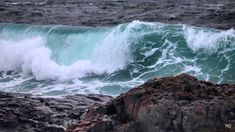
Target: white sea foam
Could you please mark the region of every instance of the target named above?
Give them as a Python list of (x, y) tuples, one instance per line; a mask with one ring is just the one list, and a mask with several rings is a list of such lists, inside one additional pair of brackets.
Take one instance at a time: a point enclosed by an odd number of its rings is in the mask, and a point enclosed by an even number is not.
[(220, 31), (204, 30), (187, 26), (183, 26), (184, 36), (188, 46), (191, 50), (195, 52), (200, 51), (200, 50), (205, 51), (211, 54), (217, 52), (220, 48), (224, 49), (228, 47), (234, 47), (235, 45), (235, 41), (234, 43), (235, 37), (235, 33), (234, 29), (232, 29), (225, 31)]
[[(81, 93), (85, 94), (92, 93), (98, 93), (114, 95), (123, 92), (123, 89), (127, 89), (135, 86), (150, 78), (155, 77), (174, 75), (182, 73), (188, 73), (207, 80), (220, 83), (226, 81), (225, 75), (232, 83), (234, 76), (233, 71), (234, 61), (233, 61), (235, 46), (235, 32), (233, 29), (225, 31), (221, 31), (212, 29), (198, 28), (184, 25), (182, 31), (182, 25), (172, 25), (134, 21), (132, 23), (122, 24), (113, 28), (89, 29), (78, 28), (74, 30), (61, 26), (62, 28), (56, 26), (52, 27), (48, 27), (21, 25), (6, 25), (0, 27), (0, 86), (1, 90), (19, 92), (29, 92), (34, 94), (51, 95), (63, 95), (77, 93)], [(17, 71), (12, 74), (10, 72), (1, 72), (2, 71)], [(94, 74), (103, 76), (89, 76)], [(203, 54), (206, 52), (213, 55)], [(213, 63), (222, 61), (218, 64)], [(36, 81), (38, 80), (46, 80), (44, 81)]]
[(38, 80), (44, 80), (48, 79), (59, 80), (64, 80), (73, 78), (78, 77), (82, 77), (89, 73), (99, 73), (106, 72), (105, 65), (103, 66), (105, 67), (97, 67), (96, 64), (92, 64), (89, 60), (79, 60), (75, 63), (71, 65), (67, 66), (60, 65), (54, 62), (51, 58), (51, 53), (50, 49), (45, 46), (46, 42), (43, 37), (37, 37), (35, 38), (31, 38), (16, 42), (11, 40), (5, 41), (7, 40), (1, 40), (0, 43), (0, 71), (17, 71), (21, 72), (25, 76), (32, 75)]
[[(128, 25), (124, 31), (122, 25), (120, 25), (104, 36), (103, 40), (98, 42), (100, 44), (95, 44), (93, 48), (89, 53), (92, 54), (88, 58), (77, 61), (69, 65), (64, 65), (56, 63), (52, 58), (52, 53), (51, 49), (47, 47), (47, 36), (26, 37), (21, 40), (13, 40), (10, 38), (0, 38), (0, 71), (16, 71), (21, 72), (25, 76), (33, 75), (37, 80), (44, 80), (48, 79), (57, 80), (64, 80), (83, 77), (91, 73), (99, 74), (106, 73), (111, 73), (117, 70), (124, 68), (127, 64), (131, 62), (131, 57), (129, 51), (130, 39), (133, 28), (138, 27), (139, 22), (134, 22)], [(69, 36), (66, 38), (71, 39), (71, 37)], [(72, 37), (76, 37), (76, 35), (72, 35)]]
[(17, 71), (22, 72), (23, 75), (26, 76), (33, 74), (35, 78), (39, 80), (43, 79), (54, 78), (58, 76), (60, 70), (58, 65), (50, 59), (50, 55), (51, 53), (49, 49), (45, 47), (45, 39), (41, 37), (34, 37), (36, 38), (31, 38), (22, 40), (17, 42), (10, 40), (0, 40), (0, 70), (3, 71)]

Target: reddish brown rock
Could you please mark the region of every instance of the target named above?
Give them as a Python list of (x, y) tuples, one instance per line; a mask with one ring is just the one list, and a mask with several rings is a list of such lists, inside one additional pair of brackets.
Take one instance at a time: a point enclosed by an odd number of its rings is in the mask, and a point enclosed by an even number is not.
[(172, 132), (176, 131), (183, 132), (183, 131), (188, 132), (194, 131), (201, 132), (212, 132), (235, 131), (235, 92), (234, 94), (235, 85), (231, 85), (223, 84), (219, 85), (210, 83), (205, 81), (200, 81), (193, 77), (185, 74), (174, 77), (158, 78), (153, 79), (138, 87), (133, 89), (126, 93), (119, 96), (107, 104), (105, 105), (97, 106), (89, 110), (84, 119), (75, 127), (70, 127), (66, 130), (69, 132), (78, 132), (82, 131), (95, 132), (166, 132)]

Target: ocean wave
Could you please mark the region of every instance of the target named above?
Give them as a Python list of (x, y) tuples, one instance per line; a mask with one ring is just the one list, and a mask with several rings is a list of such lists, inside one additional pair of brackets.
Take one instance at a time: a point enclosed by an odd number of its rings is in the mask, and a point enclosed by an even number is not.
[[(27, 78), (31, 78), (31, 80), (27, 80), (20, 83), (14, 83), (18, 86), (28, 81), (46, 81), (45, 87), (40, 84), (41, 89), (51, 87), (55, 83), (48, 83), (47, 80), (56, 81), (56, 85), (62, 85), (66, 83), (65, 92), (68, 86), (74, 87), (74, 82), (68, 85), (67, 83), (77, 79), (76, 87), (91, 89), (102, 89), (107, 86), (116, 89), (131, 86), (136, 83), (155, 77), (175, 75), (182, 73), (186, 73), (191, 74), (201, 79), (212, 81), (216, 83), (235, 83), (235, 33), (234, 29), (226, 30), (221, 30), (191, 26), (180, 24), (169, 24), (135, 21), (122, 24), (114, 27), (99, 27), (95, 28), (85, 27), (74, 27), (58, 25), (54, 26), (21, 25), (15, 24), (0, 24), (0, 70), (2, 74), (8, 71), (14, 71), (19, 75), (18, 79)], [(15, 81), (4, 82), (8, 77), (2, 75), (2, 79), (0, 78), (2, 89), (9, 89), (15, 85), (6, 85)], [(97, 86), (91, 86), (95, 80)], [(12, 76), (13, 80), (17, 80), (15, 76)]]

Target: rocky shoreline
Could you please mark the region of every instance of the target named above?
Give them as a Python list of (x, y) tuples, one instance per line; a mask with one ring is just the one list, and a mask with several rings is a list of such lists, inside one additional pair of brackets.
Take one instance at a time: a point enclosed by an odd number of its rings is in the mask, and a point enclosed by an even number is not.
[(156, 78), (151, 80), (138, 87), (133, 89), (128, 92), (117, 97), (107, 104), (90, 108), (86, 115), (77, 126), (68, 127), (67, 132), (84, 132), (82, 131), (97, 132), (101, 131), (104, 132), (195, 132), (193, 131), (202, 132), (222, 132), (226, 131), (230, 132), (235, 131), (235, 85), (229, 85), (225, 84), (217, 85), (209, 82), (196, 80), (196, 78), (186, 74), (182, 74), (174, 77)]
[[(204, 81), (200, 81), (193, 77), (185, 74), (174, 77), (156, 78), (151, 80), (140, 86), (133, 89), (128, 92), (113, 99), (112, 97), (103, 95), (73, 95), (60, 98), (47, 98), (37, 97), (27, 94), (0, 92), (0, 132), (60, 132), (64, 131), (71, 132), (80, 132), (84, 131), (97, 132), (127, 132), (158, 131), (162, 132), (167, 131), (184, 131), (188, 132), (199, 131), (203, 132), (208, 131), (216, 131), (220, 132), (224, 131), (231, 132), (235, 131), (235, 85), (223, 84), (219, 85)], [(59, 0), (29, 0), (25, 1), (17, 0), (0, 0), (0, 22), (7, 23), (49, 24), (58, 24), (82, 26), (111, 26), (135, 20), (169, 23), (180, 23), (198, 26), (209, 27), (223, 29), (235, 28), (235, 0), (229, 0), (160, 0), (156, 1), (152, 0)]]
[(79, 123), (80, 119), (83, 115), (91, 106), (104, 104), (112, 99), (112, 97), (103, 95), (73, 95), (60, 98), (47, 98), (37, 97), (27, 94), (14, 93), (10, 93), (0, 92), (0, 131), (3, 132), (64, 132), (68, 126)]
[(73, 95), (60, 98), (47, 98), (35, 97), (25, 94), (0, 92), (0, 130), (3, 132), (16, 132), (20, 131), (31, 132), (33, 131), (38, 132), (61, 132), (66, 130), (68, 132), (81, 132), (85, 131), (94, 132), (153, 132), (158, 131), (162, 132), (166, 131), (179, 132), (183, 131), (188, 132), (192, 131), (203, 132), (207, 131), (220, 132), (226, 131), (229, 132), (235, 131), (235, 85), (221, 84), (213, 84), (209, 82), (197, 80), (196, 78), (186, 74), (182, 74), (174, 77), (156, 78), (148, 81), (142, 85), (135, 88), (113, 99), (112, 97), (103, 95)]

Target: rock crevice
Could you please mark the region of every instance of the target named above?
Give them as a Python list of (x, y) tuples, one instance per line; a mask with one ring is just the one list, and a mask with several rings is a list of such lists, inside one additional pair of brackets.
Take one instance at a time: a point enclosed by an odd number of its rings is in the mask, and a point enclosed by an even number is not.
[(67, 127), (73, 124), (77, 124), (82, 117), (82, 116), (91, 106), (99, 104), (103, 104), (112, 99), (113, 98), (109, 96), (99, 95), (76, 95), (68, 96), (60, 98), (48, 98), (34, 97), (30, 95), (26, 94), (14, 93), (8, 93), (0, 92), (0, 131), (3, 132), (64, 132)]
[[(219, 85), (204, 81), (200, 81), (193, 77), (186, 74), (182, 74), (175, 77), (155, 78), (138, 87), (134, 88), (128, 92), (117, 97), (105, 105), (91, 108), (87, 113), (84, 119), (73, 129), (68, 128), (67, 132), (89, 131), (94, 132), (98, 131), (115, 132), (156, 132), (154, 131), (165, 132), (174, 131), (179, 132), (186, 131), (184, 132), (196, 131), (201, 132), (212, 131), (216, 132), (229, 131), (235, 131), (235, 85), (229, 85), (223, 84)], [(230, 128), (227, 126), (233, 126)]]

